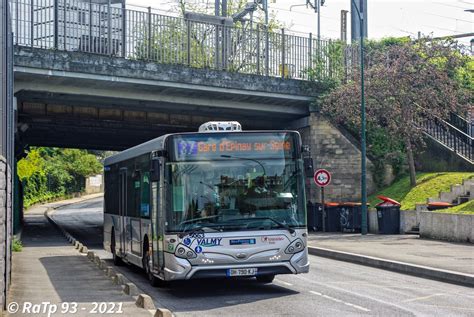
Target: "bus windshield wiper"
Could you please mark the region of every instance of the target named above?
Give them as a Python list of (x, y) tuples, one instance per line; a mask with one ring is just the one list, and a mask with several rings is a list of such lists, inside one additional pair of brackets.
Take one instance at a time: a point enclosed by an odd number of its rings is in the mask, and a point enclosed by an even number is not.
[(246, 218), (232, 219), (235, 220), (269, 220), (275, 223), (281, 228), (283, 228), (289, 231), (290, 235), (291, 234), (295, 233), (295, 230), (286, 224), (283, 223), (271, 217), (249, 217), (251, 218)]
[[(218, 225), (212, 225), (208, 223), (205, 224), (199, 225), (188, 229), (184, 229), (179, 233), (178, 234), (179, 237), (182, 238), (187, 235), (192, 235), (196, 233), (204, 233), (204, 228), (212, 228)], [(195, 221), (210, 219), (217, 217), (218, 216), (213, 216), (209, 217), (199, 218), (184, 222), (183, 224), (186, 223), (191, 223)]]

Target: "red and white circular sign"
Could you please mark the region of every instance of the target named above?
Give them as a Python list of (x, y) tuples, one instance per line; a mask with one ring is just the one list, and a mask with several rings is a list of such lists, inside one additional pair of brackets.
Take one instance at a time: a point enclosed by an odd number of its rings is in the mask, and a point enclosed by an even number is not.
[(323, 169), (320, 169), (316, 171), (314, 175), (314, 181), (318, 186), (323, 187), (328, 186), (331, 180), (331, 175), (327, 170)]

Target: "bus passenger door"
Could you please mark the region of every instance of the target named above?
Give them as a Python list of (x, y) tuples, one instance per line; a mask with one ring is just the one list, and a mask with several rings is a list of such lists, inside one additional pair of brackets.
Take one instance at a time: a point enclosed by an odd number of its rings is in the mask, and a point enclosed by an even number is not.
[(125, 244), (126, 234), (126, 220), (125, 218), (127, 214), (127, 168), (121, 168), (119, 174), (119, 194), (118, 192), (119, 198), (119, 230), (120, 250), (121, 255), (124, 255), (126, 252)]
[(164, 237), (163, 220), (160, 216), (162, 207), (161, 194), (161, 187), (163, 183), (161, 179), (162, 169), (161, 159), (158, 157), (153, 157), (153, 152), (151, 163), (151, 200), (150, 198), (151, 208), (152, 240), (152, 253), (153, 269), (156, 271), (161, 271), (164, 265), (163, 256), (163, 241)]

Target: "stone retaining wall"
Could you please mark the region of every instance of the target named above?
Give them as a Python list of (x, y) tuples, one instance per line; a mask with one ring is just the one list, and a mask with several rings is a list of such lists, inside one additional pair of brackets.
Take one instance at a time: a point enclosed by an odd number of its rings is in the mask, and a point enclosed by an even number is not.
[(467, 242), (474, 243), (474, 215), (452, 214), (426, 211), (420, 213), (420, 237), (433, 239), (444, 240), (455, 242)]
[[(328, 170), (332, 173), (332, 183), (325, 188), (325, 195), (326, 201), (360, 201), (361, 193), (360, 189), (361, 175), (361, 156), (360, 151), (357, 147), (340, 129), (329, 122), (326, 118), (319, 114), (311, 112), (308, 123), (308, 127), (299, 129), (302, 136), (303, 144), (310, 145), (315, 169), (324, 168)], [(307, 199), (316, 202), (320, 201), (320, 189), (315, 185), (311, 179), (307, 180)], [(375, 188), (372, 175), (372, 163), (367, 159), (367, 183), (368, 193), (374, 192)]]
[(0, 290), (1, 288), (0, 299), (0, 316), (2, 311), (5, 300), (6, 291), (10, 282), (11, 252), (11, 240), (9, 239), (5, 240), (5, 237), (11, 237), (11, 226), (12, 204), (11, 185), (11, 172), (4, 158), (0, 155), (0, 274)]

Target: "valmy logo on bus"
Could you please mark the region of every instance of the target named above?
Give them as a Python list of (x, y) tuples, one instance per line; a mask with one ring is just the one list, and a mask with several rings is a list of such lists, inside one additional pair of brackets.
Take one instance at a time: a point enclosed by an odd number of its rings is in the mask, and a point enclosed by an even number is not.
[(210, 247), (217, 246), (221, 246), (222, 244), (221, 245), (222, 238), (203, 238), (201, 239), (196, 239), (199, 246)]

